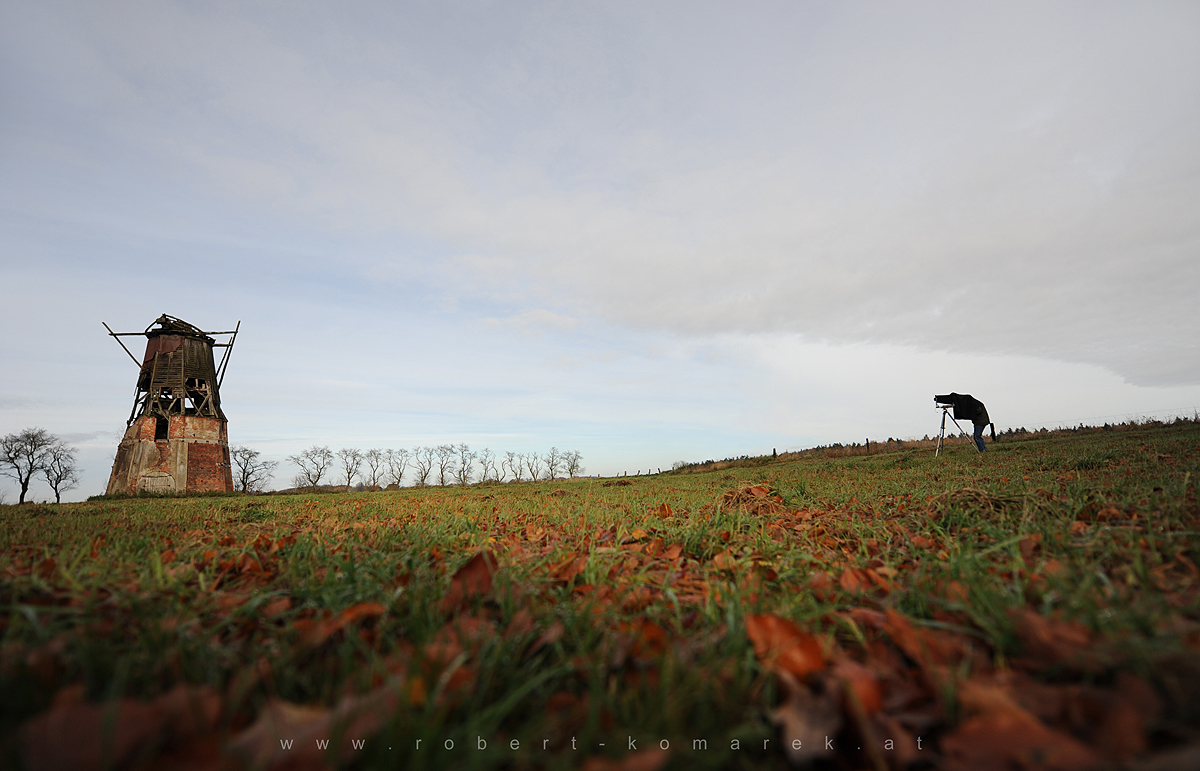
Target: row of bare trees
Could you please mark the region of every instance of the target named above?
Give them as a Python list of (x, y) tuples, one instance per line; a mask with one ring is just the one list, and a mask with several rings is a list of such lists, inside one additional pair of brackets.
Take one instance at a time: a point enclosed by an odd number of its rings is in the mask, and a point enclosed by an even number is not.
[(316, 445), (286, 458), (300, 470), (292, 479), (294, 487), (317, 487), (327, 480), (348, 487), (360, 482), (368, 487), (403, 486), (406, 478), (415, 486), (444, 485), (468, 485), (474, 483), (549, 480), (583, 475), (582, 456), (579, 451), (561, 451), (554, 446), (546, 454), (505, 452), (502, 457), (487, 448), (475, 451), (465, 443), (415, 447), (411, 449), (371, 449), (343, 448), (335, 452), (328, 447)]

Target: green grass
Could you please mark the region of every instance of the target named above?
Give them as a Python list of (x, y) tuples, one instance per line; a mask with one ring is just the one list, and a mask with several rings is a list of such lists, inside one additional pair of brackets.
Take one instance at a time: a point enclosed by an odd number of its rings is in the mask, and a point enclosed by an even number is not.
[[(1113, 666), (1081, 676), (1108, 683), (1117, 669), (1136, 671), (1157, 687), (1168, 705), (1155, 740), (1166, 745), (1195, 729), (1196, 696), (1176, 696), (1179, 657), (1196, 655), (1200, 579), (1187, 568), (1200, 562), (1200, 512), (1196, 497), (1200, 428), (1191, 422), (1138, 429), (1033, 435), (993, 445), (985, 457), (958, 443), (936, 459), (927, 447), (835, 457), (783, 457), (775, 461), (616, 480), (581, 480), (333, 495), (132, 499), (0, 509), (0, 729), (9, 761), (19, 756), (18, 727), (49, 707), (56, 691), (82, 684), (90, 701), (155, 697), (179, 683), (211, 685), (224, 699), (223, 731), (234, 735), (253, 721), (270, 698), (331, 707), (346, 693), (366, 693), (398, 674), (407, 694), (352, 766), (577, 768), (583, 755), (570, 749), (571, 736), (590, 754), (620, 756), (631, 733), (641, 749), (664, 738), (676, 747), (706, 736), (710, 752), (674, 752), (671, 768), (783, 768), (784, 755), (760, 747), (777, 733), (767, 714), (778, 697), (745, 634), (745, 614), (775, 612), (854, 651), (864, 632), (836, 612), (857, 607), (892, 608), (932, 628), (959, 630), (984, 644), (996, 666), (1023, 654), (1009, 611), (1023, 606), (1083, 623), (1112, 646)], [(440, 606), (455, 570), (482, 548), (497, 555), (496, 586), (463, 614), (491, 622), (497, 633), (466, 647), (461, 688), (430, 646), (453, 620)], [(360, 602), (381, 603), (386, 612), (332, 634), (316, 648), (306, 643), (304, 628)], [(675, 567), (618, 548), (638, 528), (683, 549)], [(759, 484), (779, 495), (784, 505), (770, 514), (720, 504), (724, 492)], [(869, 566), (891, 575), (892, 591), (857, 594), (839, 586), (842, 571)], [(574, 553), (587, 557), (583, 573), (559, 587), (544, 572)], [(473, 745), (479, 735), (488, 742), (488, 751), (411, 752), (416, 740)], [(282, 542), (262, 558), (265, 576), (220, 567)], [(708, 584), (707, 597), (678, 588), (679, 570)], [(557, 623), (562, 635), (535, 649), (532, 643)], [(812, 591), (814, 575), (829, 573), (833, 588)], [(665, 633), (660, 645), (639, 626), (647, 621)], [(284, 597), (292, 606), (268, 617), (262, 611)], [(511, 629), (521, 611), (533, 616), (527, 630)], [(946, 589), (953, 580), (965, 588), (969, 601)], [(729, 739), (739, 738), (745, 751), (729, 752)], [(1078, 675), (1047, 670), (1048, 681)], [(530, 542), (528, 528), (545, 530), (543, 538)], [(953, 713), (934, 733), (953, 727)], [(658, 516), (665, 502), (675, 516)]]

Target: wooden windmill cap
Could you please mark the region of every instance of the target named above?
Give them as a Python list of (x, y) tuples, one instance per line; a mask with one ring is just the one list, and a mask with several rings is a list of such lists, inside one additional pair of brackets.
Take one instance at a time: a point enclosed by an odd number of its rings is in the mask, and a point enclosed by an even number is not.
[(145, 330), (146, 337), (151, 338), (166, 335), (173, 335), (203, 340), (211, 344), (215, 340), (204, 332), (190, 323), (164, 313)]

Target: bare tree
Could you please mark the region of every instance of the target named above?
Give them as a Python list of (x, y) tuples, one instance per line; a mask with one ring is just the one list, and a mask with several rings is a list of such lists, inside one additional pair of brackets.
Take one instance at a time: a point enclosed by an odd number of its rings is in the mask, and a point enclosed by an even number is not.
[(522, 481), (523, 474), (522, 463), (522, 456), (512, 451), (506, 451), (504, 460), (501, 464), (501, 468), (507, 468), (512, 475), (514, 480), (518, 482)]
[(557, 479), (564, 460), (564, 457), (556, 447), (552, 447), (543, 459), (547, 469), (546, 474), (551, 481)]
[(379, 449), (371, 449), (363, 454), (363, 459), (368, 469), (368, 475), (365, 483), (371, 487), (378, 487), (381, 479), (386, 472), (386, 457), (384, 452)]
[(417, 477), (416, 485), (423, 487), (427, 485), (433, 467), (435, 452), (433, 448), (427, 447), (417, 447), (413, 449), (413, 461)]
[(278, 461), (267, 461), (260, 458), (260, 452), (244, 446), (238, 446), (231, 449), (230, 455), (236, 470), (234, 482), (237, 490), (247, 493), (257, 492), (263, 489), (268, 481), (273, 477), (274, 470), (278, 465)]
[(474, 452), (470, 451), (469, 446), (465, 443), (461, 443), (453, 449), (458, 458), (458, 468), (454, 471), (455, 479), (459, 485), (466, 486), (472, 481), (474, 462), (477, 456)]
[(496, 481), (500, 481), (499, 473), (495, 465), (496, 457), (489, 448), (483, 448), (478, 454), (478, 461), (481, 467), (481, 482), (486, 484), (489, 480)]
[(564, 463), (565, 471), (570, 478), (582, 475), (585, 470), (581, 464), (582, 456), (579, 450), (568, 451), (564, 455)]
[(46, 462), (42, 470), (42, 476), (54, 492), (56, 504), (61, 502), (61, 494), (78, 487), (80, 479), (76, 463), (75, 449), (61, 441), (56, 441), (48, 450)]
[(438, 471), (438, 482), (440, 486), (445, 486), (447, 482), (447, 478), (452, 475), (452, 468), (455, 452), (455, 448), (451, 445), (439, 445), (433, 449), (436, 459)]
[(51, 448), (59, 442), (56, 437), (40, 428), (29, 428), (17, 433), (9, 434), (0, 439), (0, 472), (18, 482), (20, 488), (19, 503), (24, 504), (30, 482), (35, 475), (45, 470)]
[(542, 475), (541, 457), (534, 451), (523, 456), (526, 469), (529, 475), (530, 481), (537, 481)]
[(359, 449), (353, 448), (342, 448), (337, 452), (337, 456), (340, 461), (347, 490), (349, 490), (353, 482), (354, 478), (358, 476), (363, 462), (363, 454)]
[(388, 449), (385, 452), (385, 458), (387, 469), (388, 478), (391, 484), (401, 487), (404, 474), (410, 461), (410, 454), (408, 450), (403, 448), (398, 450)]
[(300, 472), (293, 480), (294, 486), (316, 488), (332, 464), (334, 456), (329, 447), (313, 445), (313, 446), (285, 459), (299, 467)]

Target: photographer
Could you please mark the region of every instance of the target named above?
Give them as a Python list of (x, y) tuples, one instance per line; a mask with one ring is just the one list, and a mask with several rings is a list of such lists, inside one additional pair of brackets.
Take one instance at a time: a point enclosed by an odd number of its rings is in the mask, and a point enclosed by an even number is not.
[(971, 420), (974, 425), (974, 441), (980, 452), (988, 452), (983, 435), (984, 428), (990, 426), (992, 441), (996, 439), (994, 424), (991, 424), (985, 405), (980, 401), (967, 394), (952, 393), (947, 395), (935, 395), (935, 403), (953, 405), (955, 419)]

